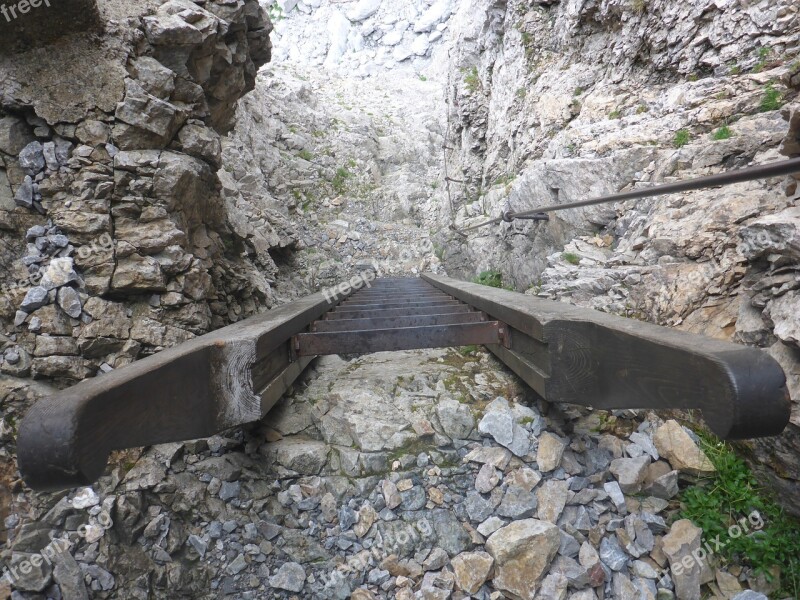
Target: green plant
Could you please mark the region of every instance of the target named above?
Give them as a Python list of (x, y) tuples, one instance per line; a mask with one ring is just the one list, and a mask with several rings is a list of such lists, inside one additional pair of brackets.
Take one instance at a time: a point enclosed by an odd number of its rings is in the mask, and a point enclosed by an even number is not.
[(432, 181), (431, 184), (430, 183), (432, 189), (434, 190), (438, 189), (439, 186), (439, 182), (437, 181)]
[(687, 77), (688, 81), (693, 82), (695, 82), (699, 80), (699, 75), (695, 73), (692, 73)]
[(285, 14), (278, 2), (273, 2), (268, 9), (269, 18), (273, 23), (281, 21), (285, 18)]
[(564, 252), (561, 256), (565, 261), (573, 265), (578, 265), (580, 262), (580, 257), (573, 253), (568, 252)]
[(647, 106), (643, 104), (642, 104), (638, 106), (636, 110), (636, 114), (639, 115), (647, 112)]
[(337, 194), (343, 194), (345, 190), (346, 181), (352, 177), (352, 173), (344, 167), (339, 167), (336, 172), (332, 181), (332, 185)]
[(723, 125), (723, 126), (716, 130), (712, 135), (713, 139), (717, 141), (730, 139), (733, 134), (731, 129), (727, 125)]
[(464, 81), (468, 91), (471, 93), (475, 93), (479, 89), (481, 85), (477, 67), (472, 67), (465, 76)]
[(500, 176), (494, 181), (493, 185), (507, 185), (513, 182), (516, 178), (516, 174), (507, 174)]
[[(800, 597), (800, 522), (785, 514), (782, 509), (759, 484), (743, 460), (738, 457), (730, 446), (711, 435), (700, 432), (700, 445), (715, 467), (717, 471), (700, 485), (689, 487), (681, 495), (681, 517), (689, 519), (704, 530), (704, 539), (711, 540), (717, 537), (725, 543), (719, 550), (724, 558), (733, 559), (750, 566), (758, 573), (772, 579), (771, 570), (777, 566), (781, 573), (781, 589), (774, 597)], [(728, 528), (746, 523), (749, 533), (733, 536)], [(758, 516), (749, 521), (748, 516)]]
[(616, 109), (610, 113), (609, 114), (609, 119), (620, 119), (622, 115), (621, 116), (621, 111), (618, 109)]
[(464, 356), (469, 356), (475, 354), (479, 350), (478, 346), (474, 345), (461, 346), (463, 347), (458, 348), (458, 352)]
[(521, 31), (521, 39), (524, 46), (526, 50), (526, 55), (533, 44), (533, 35), (526, 31)]
[(783, 93), (774, 87), (773, 83), (769, 83), (765, 88), (760, 104), (760, 112), (768, 112), (780, 109), (783, 104)]
[(685, 146), (690, 142), (691, 136), (690, 132), (686, 129), (682, 129), (677, 131), (673, 140), (673, 145), (677, 148), (681, 148)]
[(577, 87), (576, 87), (572, 95), (576, 97), (582, 95), (584, 92), (585, 91), (583, 87), (579, 86)]
[(480, 273), (477, 277), (473, 279), (473, 282), (490, 287), (503, 288), (502, 275), (499, 271), (488, 270)]
[(758, 49), (757, 54), (759, 60), (752, 70), (753, 73), (758, 73), (764, 70), (765, 66), (767, 65), (768, 59), (771, 53), (771, 49), (765, 46), (763, 46)]
[(527, 89), (524, 87), (519, 87), (516, 92), (516, 96), (521, 99), (525, 98), (527, 94)]
[(648, 4), (648, 0), (632, 0), (632, 7), (633, 11), (637, 14), (643, 14), (646, 9)]
[(741, 66), (735, 63), (733, 63), (729, 68), (729, 74), (732, 75), (736, 75), (740, 74), (742, 70)]
[(309, 151), (305, 149), (302, 149), (298, 154), (299, 157), (309, 162), (313, 160), (313, 154)]
[(419, 79), (424, 82), (428, 80), (428, 79), (425, 75), (421, 74), (418, 75)]

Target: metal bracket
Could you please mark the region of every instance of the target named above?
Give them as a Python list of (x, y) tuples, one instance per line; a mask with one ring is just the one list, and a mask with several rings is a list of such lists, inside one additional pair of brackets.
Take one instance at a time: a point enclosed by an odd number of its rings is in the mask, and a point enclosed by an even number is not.
[(513, 211), (509, 210), (502, 213), (502, 221), (510, 223), (515, 220), (523, 220), (544, 221), (548, 221), (551, 219), (547, 213), (536, 213), (532, 215), (522, 216), (516, 216)]
[(499, 322), (499, 327), (498, 332), (501, 344), (504, 348), (511, 349), (512, 346), (511, 341), (511, 328), (506, 324), (502, 322)]

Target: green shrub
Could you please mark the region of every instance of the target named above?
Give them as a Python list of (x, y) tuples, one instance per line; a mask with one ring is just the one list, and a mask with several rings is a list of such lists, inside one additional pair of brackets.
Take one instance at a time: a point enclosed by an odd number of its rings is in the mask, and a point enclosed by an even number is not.
[(302, 149), (298, 154), (298, 156), (304, 160), (309, 161), (309, 162), (313, 160), (313, 154), (309, 151), (305, 149)]
[(609, 119), (615, 120), (616, 119), (620, 119), (622, 115), (621, 116), (621, 112), (618, 108), (609, 114)]
[(471, 93), (475, 93), (481, 86), (480, 80), (477, 67), (472, 67), (472, 69), (468, 71), (464, 79), (464, 81), (468, 91)]
[[(770, 570), (774, 567), (781, 567), (781, 591), (774, 594), (775, 598), (791, 597), (800, 599), (800, 522), (785, 514), (782, 509), (758, 483), (744, 461), (737, 456), (729, 445), (708, 434), (701, 434), (701, 447), (716, 468), (716, 472), (700, 484), (686, 489), (681, 494), (681, 517), (689, 519), (703, 530), (705, 540), (714, 540), (717, 536), (726, 544), (719, 550), (722, 556), (751, 567), (758, 573), (770, 578)], [(750, 515), (756, 515), (755, 510), (764, 526), (759, 530), (756, 523), (748, 522), (749, 534), (736, 537), (730, 535), (729, 528)]]
[(343, 194), (345, 190), (346, 181), (352, 177), (352, 173), (344, 167), (337, 168), (337, 170), (332, 181), (332, 185), (337, 194)]
[(573, 265), (578, 265), (580, 262), (580, 257), (576, 254), (568, 252), (564, 252), (561, 256), (563, 260)]
[(758, 49), (757, 54), (759, 60), (757, 64), (753, 67), (752, 72), (754, 73), (758, 73), (764, 70), (771, 52), (770, 48), (763, 46)]
[(772, 83), (769, 83), (766, 87), (760, 103), (760, 112), (768, 112), (780, 109), (783, 104), (783, 94), (780, 90), (776, 89)]
[(726, 124), (715, 131), (712, 136), (714, 140), (718, 141), (722, 140), (726, 140), (731, 138), (733, 134), (731, 130)]
[(277, 2), (273, 2), (268, 9), (269, 18), (273, 23), (277, 23), (285, 18), (285, 14), (281, 6)]
[(677, 131), (673, 141), (673, 145), (677, 148), (681, 148), (689, 143), (691, 136), (690, 132), (686, 129), (682, 129)]
[(491, 287), (499, 288), (503, 288), (502, 273), (492, 270), (488, 270), (480, 273), (472, 282)]
[(526, 31), (522, 31), (521, 34), (522, 43), (526, 51), (526, 55), (529, 55), (532, 50), (534, 40), (533, 35)]

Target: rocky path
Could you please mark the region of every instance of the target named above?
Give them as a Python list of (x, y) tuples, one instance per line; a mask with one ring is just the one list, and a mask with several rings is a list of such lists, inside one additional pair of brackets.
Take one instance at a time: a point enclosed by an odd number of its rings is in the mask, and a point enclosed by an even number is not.
[(374, 354), (347, 360), (337, 357), (321, 358), (287, 398), (258, 426), (195, 442), (154, 447), (139, 455), (117, 455), (115, 471), (93, 487), (66, 494), (15, 499), (34, 503), (32, 514), (12, 516), (12, 569), (55, 543), (69, 549), (16, 578), (15, 598), (352, 598), (443, 599), (551, 598), (576, 600), (701, 598), (701, 589), (717, 598), (764, 598), (758, 595), (738, 596), (740, 581), (707, 557), (685, 569), (676, 566), (701, 547), (701, 531), (687, 521), (673, 521), (678, 487), (713, 468), (687, 432), (677, 423), (540, 403), (486, 351), (466, 348)]

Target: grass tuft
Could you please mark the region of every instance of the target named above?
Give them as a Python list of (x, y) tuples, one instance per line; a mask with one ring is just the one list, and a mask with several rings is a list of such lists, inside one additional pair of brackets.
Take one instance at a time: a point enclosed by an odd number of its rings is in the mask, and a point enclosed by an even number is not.
[(783, 94), (780, 90), (776, 89), (772, 83), (769, 83), (765, 88), (759, 107), (760, 112), (768, 112), (780, 109), (783, 104)]
[[(712, 435), (700, 432), (701, 447), (717, 469), (716, 473), (698, 485), (685, 489), (681, 496), (681, 517), (689, 519), (704, 531), (704, 539), (713, 540), (718, 536), (725, 544), (720, 552), (723, 557), (751, 567), (771, 581), (774, 567), (779, 567), (781, 575), (781, 590), (773, 596), (777, 598), (787, 597), (800, 598), (800, 522), (786, 514), (782, 509), (758, 483), (744, 461), (736, 455), (730, 446)], [(746, 534), (735, 536), (728, 530), (738, 523)], [(748, 522), (748, 516), (754, 517)]]
[(569, 252), (564, 252), (561, 256), (563, 260), (573, 265), (578, 265), (580, 262), (580, 257), (576, 254)]
[(337, 194), (342, 194), (345, 192), (346, 184), (347, 180), (351, 178), (352, 174), (347, 168), (343, 167), (339, 167), (336, 172), (332, 181), (332, 185)]
[(763, 46), (758, 49), (757, 54), (759, 60), (757, 64), (753, 67), (752, 72), (755, 73), (759, 73), (763, 71), (766, 66), (771, 53), (770, 48)]
[(469, 70), (465, 76), (464, 80), (467, 90), (471, 93), (475, 93), (481, 86), (480, 80), (477, 67), (473, 66), (471, 70)]
[(686, 129), (682, 129), (677, 131), (673, 140), (673, 145), (677, 148), (681, 148), (685, 146), (690, 142), (691, 136), (690, 132)]
[(715, 131), (712, 136), (714, 140), (718, 141), (730, 139), (734, 133), (732, 131), (726, 124)]
[(501, 272), (493, 270), (488, 270), (480, 273), (472, 282), (491, 287), (499, 288), (503, 288), (503, 278)]

